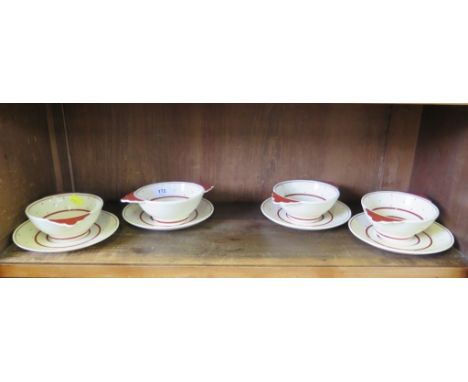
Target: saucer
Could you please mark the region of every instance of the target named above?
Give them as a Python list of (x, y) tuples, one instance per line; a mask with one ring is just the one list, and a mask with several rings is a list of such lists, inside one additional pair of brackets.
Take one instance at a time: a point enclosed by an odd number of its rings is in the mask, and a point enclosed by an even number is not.
[(351, 211), (347, 205), (340, 201), (337, 201), (330, 210), (318, 218), (309, 221), (297, 219), (290, 217), (283, 208), (273, 203), (272, 199), (270, 197), (262, 203), (261, 210), (265, 217), (278, 224), (289, 228), (312, 231), (319, 230), (325, 230), (339, 226), (347, 222), (351, 216)]
[(187, 218), (180, 222), (172, 223), (165, 223), (154, 220), (140, 208), (138, 204), (130, 204), (125, 207), (122, 212), (122, 215), (125, 221), (134, 226), (145, 229), (161, 231), (166, 231), (184, 229), (200, 223), (207, 219), (212, 215), (214, 208), (211, 202), (205, 199), (202, 199), (199, 205)]
[(444, 226), (436, 222), (423, 232), (418, 234), (411, 238), (399, 240), (397, 239), (387, 239), (376, 232), (374, 227), (363, 212), (352, 217), (348, 224), (350, 230), (354, 236), (370, 245), (390, 252), (413, 255), (426, 255), (438, 253), (448, 250), (454, 245), (454, 238), (451, 232)]
[(67, 239), (52, 239), (46, 234), (36, 228), (29, 220), (21, 224), (14, 232), (12, 237), (15, 244), (22, 249), (30, 251), (46, 253), (55, 253), (72, 251), (88, 247), (96, 244), (108, 238), (116, 231), (119, 226), (119, 219), (112, 213), (105, 211), (101, 211), (100, 215), (97, 220), (87, 232), (77, 238)]

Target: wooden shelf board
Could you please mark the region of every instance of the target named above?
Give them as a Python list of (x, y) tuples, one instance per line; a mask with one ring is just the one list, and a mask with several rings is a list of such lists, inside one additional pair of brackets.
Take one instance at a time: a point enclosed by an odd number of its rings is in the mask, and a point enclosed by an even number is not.
[(198, 226), (185, 230), (169, 232), (158, 232), (142, 230), (131, 226), (121, 219), (121, 205), (106, 205), (107, 209), (117, 213), (121, 221), (121, 226), (114, 236), (95, 246), (80, 251), (57, 254), (44, 254), (24, 251), (11, 244), (0, 256), (0, 276), (12, 277), (209, 277), (468, 277), (468, 257), (455, 249), (437, 255), (423, 256), (408, 256), (389, 253), (376, 249), (361, 242), (350, 233), (346, 225), (329, 231), (315, 232), (296, 231), (276, 225), (262, 216), (258, 204), (226, 204), (215, 206), (215, 213), (210, 219)]

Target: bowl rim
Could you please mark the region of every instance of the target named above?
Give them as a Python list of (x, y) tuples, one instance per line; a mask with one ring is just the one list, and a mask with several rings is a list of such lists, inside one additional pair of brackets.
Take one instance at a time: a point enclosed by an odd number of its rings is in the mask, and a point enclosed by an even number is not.
[(400, 194), (411, 196), (420, 199), (425, 202), (429, 204), (432, 208), (433, 212), (433, 216), (426, 218), (421, 219), (423, 220), (412, 220), (396, 221), (388, 222), (382, 221), (384, 222), (377, 222), (380, 224), (408, 224), (421, 223), (431, 221), (435, 221), (439, 216), (440, 212), (438, 207), (429, 199), (425, 197), (411, 193), (402, 191), (383, 190), (381, 191), (374, 191), (364, 194), (361, 198), (361, 205), (363, 208), (364, 212), (367, 216), (365, 201), (365, 199), (372, 195), (385, 193)]
[(336, 195), (332, 197), (325, 200), (305, 201), (297, 201), (297, 203), (304, 204), (323, 204), (332, 201), (333, 199), (338, 200), (340, 196), (340, 192), (338, 188), (334, 185), (323, 181), (315, 180), (300, 179), (296, 179), (294, 180), (289, 180), (283, 181), (278, 183), (273, 186), (273, 191), (281, 196), (286, 197), (288, 197), (281, 193), (276, 191), (276, 188), (284, 184), (288, 183), (299, 182), (303, 182), (319, 184), (329, 187), (336, 193)]
[[(34, 207), (38, 203), (42, 201), (56, 197), (64, 197), (74, 195), (78, 195), (92, 198), (97, 199), (98, 203), (94, 208), (90, 209), (90, 214), (98, 210), (102, 210), (104, 203), (103, 199), (99, 196), (94, 194), (77, 192), (66, 192), (68, 193), (53, 194), (46, 196), (35, 201), (29, 204), (25, 209), (25, 213), (29, 219), (32, 217), (38, 219), (47, 219), (43, 217), (30, 212), (30, 209)], [(49, 222), (53, 224), (59, 224), (52, 221)]]
[(142, 203), (161, 203), (161, 201), (157, 199), (155, 200), (147, 200), (136, 194), (146, 188), (153, 187), (157, 185), (164, 184), (189, 184), (194, 185), (200, 188), (200, 192), (185, 199), (181, 200), (171, 200), (162, 202), (165, 204), (173, 204), (182, 203), (197, 197), (202, 196), (205, 192), (205, 188), (201, 185), (197, 183), (193, 182), (181, 181), (164, 181), (160, 182), (157, 182), (145, 185), (141, 187), (134, 191), (134, 193), (138, 198), (142, 199)]

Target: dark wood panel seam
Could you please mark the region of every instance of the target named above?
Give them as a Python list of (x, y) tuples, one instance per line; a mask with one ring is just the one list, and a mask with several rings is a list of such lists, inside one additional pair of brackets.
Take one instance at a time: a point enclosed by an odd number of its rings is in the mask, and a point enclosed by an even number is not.
[(74, 192), (76, 191), (75, 184), (75, 179), (73, 170), (73, 166), (71, 156), (69, 141), (68, 129), (67, 124), (64, 107), (63, 104), (60, 104), (61, 116), (62, 117), (64, 133), (66, 149), (67, 154), (68, 166), (70, 176), (71, 186), (72, 191)]
[(55, 182), (55, 192), (70, 192), (74, 190), (74, 179), (71, 167), (68, 140), (68, 134), (66, 128), (61, 104), (46, 104), (45, 107), (49, 139), (49, 143), (52, 160), (53, 171)]
[(425, 108), (424, 104), (421, 108), (419, 115), (418, 128), (416, 143), (416, 146), (413, 152), (410, 171), (410, 176), (408, 184), (408, 191), (412, 189), (412, 185), (414, 174), (414, 170), (416, 158), (416, 154), (419, 147), (421, 132), (421, 128), (424, 110)]
[(384, 139), (384, 143), (382, 153), (380, 158), (380, 162), (378, 175), (379, 183), (379, 189), (382, 189), (384, 180), (385, 172), (385, 162), (387, 154), (389, 136), (391, 123), (392, 121), (392, 116), (394, 109), (394, 105), (390, 105), (387, 120), (385, 131)]
[(49, 136), (51, 152), (52, 160), (53, 167), (56, 185), (56, 191), (59, 193), (64, 191), (63, 177), (61, 163), (58, 151), (58, 146), (56, 132), (56, 128), (53, 115), (52, 105), (48, 104), (46, 106), (46, 113)]
[(399, 105), (391, 105), (388, 121), (388, 125), (385, 133), (384, 142), (379, 174), (380, 189), (395, 189), (403, 191), (408, 191), (412, 175), (418, 137), (420, 129), (422, 108), (419, 104), (410, 107)]

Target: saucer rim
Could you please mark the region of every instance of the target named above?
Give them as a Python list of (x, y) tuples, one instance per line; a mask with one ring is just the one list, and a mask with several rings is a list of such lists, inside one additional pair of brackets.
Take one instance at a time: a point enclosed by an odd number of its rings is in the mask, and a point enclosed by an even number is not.
[[(452, 232), (446, 227), (440, 223), (435, 222), (424, 231), (425, 232), (434, 225), (440, 229), (448, 233), (450, 237), (450, 244), (447, 248), (443, 249), (431, 250), (421, 250), (419, 251), (407, 249), (396, 249), (385, 247), (384, 245), (376, 243), (371, 240), (368, 240), (360, 236), (353, 230), (351, 226), (352, 222), (362, 216), (366, 217), (365, 216), (365, 212), (361, 212), (351, 217), (348, 222), (348, 227), (350, 231), (356, 238), (365, 243), (371, 246), (382, 250), (388, 252), (399, 254), (411, 255), (416, 256), (425, 256), (429, 255), (438, 254), (447, 251), (453, 247), (455, 243), (455, 238)], [(433, 237), (431, 236), (432, 240), (435, 241)]]
[(103, 214), (107, 214), (116, 222), (115, 227), (111, 229), (106, 233), (104, 235), (103, 229), (94, 239), (71, 248), (57, 248), (39, 249), (28, 247), (24, 245), (18, 243), (15, 239), (16, 233), (21, 229), (28, 224), (32, 225), (34, 229), (34, 235), (41, 231), (33, 225), (33, 224), (29, 219), (20, 224), (14, 231), (12, 235), (12, 240), (15, 245), (20, 248), (24, 250), (29, 252), (48, 253), (62, 253), (71, 252), (87, 248), (100, 243), (112, 236), (116, 232), (120, 226), (120, 220), (117, 215), (111, 212), (102, 209), (96, 222), (96, 224)]
[[(211, 209), (207, 216), (202, 218), (199, 220), (195, 219), (191, 221), (184, 224), (169, 226), (163, 227), (165, 226), (148, 226), (138, 225), (128, 220), (125, 215), (125, 211), (127, 211), (132, 208), (139, 208), (141, 209), (138, 205), (134, 204), (129, 204), (123, 208), (121, 214), (124, 221), (133, 226), (142, 229), (153, 231), (169, 231), (180, 230), (192, 227), (197, 225), (203, 222), (212, 216), (214, 212), (214, 206), (212, 202), (203, 197), (200, 203), (205, 202), (207, 203), (209, 208)], [(197, 205), (196, 211), (199, 207)], [(200, 213), (198, 216), (200, 217)]]
[[(328, 225), (312, 227), (308, 227), (303, 225), (294, 225), (293, 223), (287, 224), (289, 223), (282, 223), (278, 221), (274, 220), (268, 215), (264, 212), (264, 205), (273, 199), (270, 197), (263, 201), (260, 207), (261, 212), (266, 218), (274, 223), (284, 227), (297, 230), (308, 231), (318, 231), (327, 230), (339, 227), (347, 223), (352, 216), (352, 212), (349, 206), (345, 203), (339, 200), (338, 199), (332, 207), (331, 206), (330, 212), (336, 205), (336, 203), (341, 203), (347, 210), (347, 217), (344, 221), (339, 223), (335, 225), (328, 226)], [(276, 208), (281, 208), (280, 206)]]

